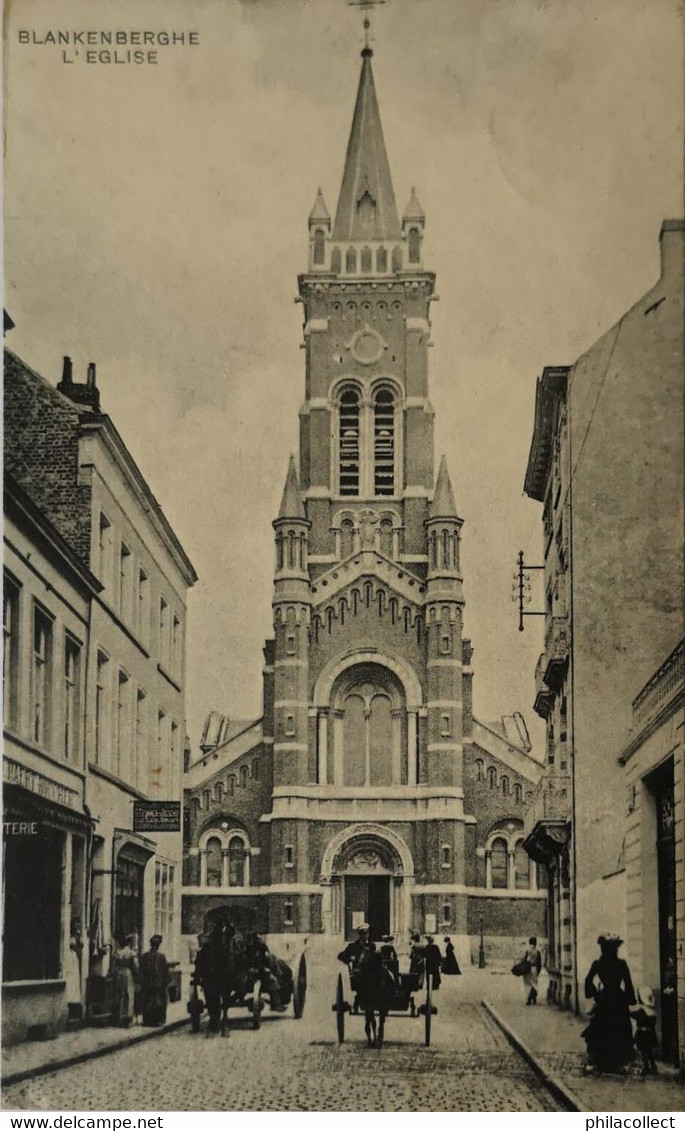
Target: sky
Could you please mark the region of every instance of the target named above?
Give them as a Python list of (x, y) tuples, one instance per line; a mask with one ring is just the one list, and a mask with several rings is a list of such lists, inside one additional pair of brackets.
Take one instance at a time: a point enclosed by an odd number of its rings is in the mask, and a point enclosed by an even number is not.
[[(307, 218), (319, 184), (334, 212), (359, 76), (362, 15), (340, 0), (5, 0), (5, 302), (16, 324), (8, 346), (56, 384), (63, 354), (72, 356), (77, 381), (96, 360), (102, 400), (200, 575), (189, 599), (187, 716), (194, 753), (210, 709), (244, 720), (261, 714), (261, 645), (271, 630), (273, 530), (290, 452), (298, 449), (298, 410), (304, 397), (301, 307), (295, 305), (296, 276), (307, 267)], [(542, 648), (542, 618), (530, 618), (520, 634), (510, 589), (519, 548), (533, 564), (542, 560), (541, 506), (522, 495), (532, 431), (535, 382), (544, 365), (570, 364), (657, 281), (661, 220), (682, 215), (682, 11), (676, 0), (388, 0), (373, 11), (373, 67), (398, 207), (402, 210), (414, 184), (427, 217), (423, 263), (437, 274), (438, 303), (433, 305), (430, 395), (435, 410), (436, 458), (446, 453), (461, 516), (466, 634), (474, 641), (474, 711), (484, 721), (520, 709), (541, 755), (542, 725), (532, 711), (535, 663)], [(62, 47), (19, 40), (67, 29), (197, 32), (198, 45), (158, 47), (156, 64), (87, 63), (83, 46), (72, 63), (62, 62)]]

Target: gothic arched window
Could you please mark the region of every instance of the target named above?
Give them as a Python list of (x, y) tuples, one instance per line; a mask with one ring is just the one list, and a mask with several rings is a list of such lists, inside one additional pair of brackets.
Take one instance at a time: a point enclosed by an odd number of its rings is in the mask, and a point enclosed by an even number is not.
[(340, 548), (340, 554), (342, 560), (352, 555), (354, 551), (354, 524), (351, 518), (344, 518), (341, 523)]
[(496, 788), (497, 782), (497, 775), (496, 770), (493, 766), (488, 769), (488, 784), (490, 788)]
[(393, 496), (395, 489), (395, 430), (394, 395), (389, 389), (381, 389), (376, 395), (374, 403), (374, 492), (376, 496)]
[(333, 250), (331, 256), (331, 272), (337, 274), (341, 273), (341, 254), (340, 249), (336, 247)]
[(206, 842), (207, 886), (221, 886), (222, 878), (222, 847), (221, 840), (217, 837), (212, 837)]
[(246, 847), (244, 842), (241, 837), (235, 836), (230, 839), (228, 847), (229, 865), (229, 886), (234, 887), (243, 887), (245, 882), (245, 859)]
[(392, 521), (387, 518), (383, 518), (380, 524), (380, 551), (390, 557), (393, 555), (393, 528)]
[(416, 264), (420, 262), (420, 238), (418, 230), (419, 229), (413, 228), (409, 230), (408, 239), (409, 254), (408, 255), (409, 263)]
[(360, 259), (361, 272), (367, 274), (372, 272), (372, 253), (370, 247), (364, 247), (361, 252)]
[(357, 390), (349, 389), (341, 395), (339, 411), (339, 490), (341, 496), (358, 496), (360, 483), (360, 445), (359, 441), (360, 417), (360, 398)]
[(518, 889), (528, 889), (530, 886), (530, 867), (531, 863), (530, 858), (525, 850), (522, 841), (517, 841), (515, 848), (515, 887)]
[(521, 803), (523, 800), (523, 791), (521, 783), (517, 782), (514, 787), (514, 795), (516, 803)]
[(347, 273), (356, 273), (356, 252), (354, 248), (349, 248), (346, 253), (345, 261)]
[(377, 272), (382, 273), (387, 272), (387, 250), (383, 247), (377, 248), (376, 259), (376, 264)]
[(492, 888), (507, 888), (508, 884), (507, 880), (508, 850), (506, 841), (502, 838), (497, 838), (492, 842), (491, 853), (491, 866)]
[(314, 240), (313, 261), (315, 265), (320, 265), (324, 264), (325, 258), (325, 239), (324, 232), (320, 229), (316, 229), (314, 236)]
[(402, 270), (402, 254), (401, 247), (397, 246), (393, 248), (392, 255), (392, 272), (398, 272)]
[(508, 777), (505, 774), (501, 779), (501, 787), (503, 795), (509, 795), (510, 791), (510, 782)]

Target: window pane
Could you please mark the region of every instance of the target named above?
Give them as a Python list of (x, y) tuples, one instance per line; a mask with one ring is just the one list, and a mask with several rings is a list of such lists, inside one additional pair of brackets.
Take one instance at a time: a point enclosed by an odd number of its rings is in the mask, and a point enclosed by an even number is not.
[(207, 886), (221, 886), (222, 872), (222, 865), (221, 842), (218, 838), (212, 837), (207, 842), (206, 848), (207, 856)]
[(365, 766), (366, 762), (365, 747), (366, 738), (365, 729), (365, 714), (363, 701), (359, 696), (351, 695), (345, 700), (345, 710), (343, 724), (344, 744), (343, 751), (344, 761), (343, 784), (348, 785), (363, 785), (365, 781)]
[(530, 886), (530, 859), (523, 846), (523, 842), (518, 842), (515, 849), (515, 887), (518, 889), (528, 889)]
[(507, 845), (504, 840), (498, 838), (493, 842), (491, 854), (491, 862), (492, 884), (493, 888), (507, 888)]
[(359, 492), (359, 434), (360, 420), (359, 397), (357, 392), (353, 390), (347, 390), (341, 397), (339, 416), (340, 433), (339, 442), (339, 487), (341, 496), (357, 496)]
[(392, 770), (393, 758), (391, 704), (385, 696), (376, 696), (372, 699), (369, 726), (370, 754), (370, 785), (385, 785), (392, 784)]
[(374, 488), (376, 496), (392, 496), (394, 492), (394, 399), (392, 393), (387, 390), (383, 390), (377, 394), (374, 409)]

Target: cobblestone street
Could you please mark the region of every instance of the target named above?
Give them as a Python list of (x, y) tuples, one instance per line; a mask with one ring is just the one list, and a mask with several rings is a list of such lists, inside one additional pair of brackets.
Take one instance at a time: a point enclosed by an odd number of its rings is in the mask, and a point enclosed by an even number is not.
[(387, 1045), (380, 1051), (365, 1048), (362, 1017), (347, 1019), (345, 1044), (338, 1046), (331, 1004), (333, 988), (330, 970), (312, 972), (304, 1019), (266, 1014), (260, 1032), (251, 1031), (247, 1017), (233, 1013), (231, 1038), (208, 1040), (186, 1028), (132, 1048), (7, 1088), (4, 1094), (4, 1108), (55, 1110), (143, 1110), (474, 1111), (558, 1111), (555, 1103), (479, 1004), (479, 987), (469, 987), (469, 978), (448, 979), (436, 997), (439, 1013), (434, 1019), (432, 1048), (423, 1047), (423, 1019), (389, 1018), (386, 1030)]

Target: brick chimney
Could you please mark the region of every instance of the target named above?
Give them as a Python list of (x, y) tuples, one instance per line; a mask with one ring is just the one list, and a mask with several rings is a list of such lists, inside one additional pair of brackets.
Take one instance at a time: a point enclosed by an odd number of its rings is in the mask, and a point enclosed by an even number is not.
[(63, 360), (62, 378), (56, 389), (78, 405), (96, 412), (100, 412), (100, 395), (96, 383), (96, 366), (94, 362), (88, 363), (86, 383), (78, 383), (73, 381), (73, 367), (71, 357), (65, 356)]

